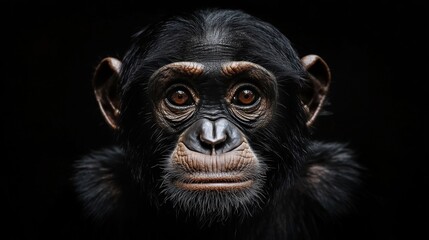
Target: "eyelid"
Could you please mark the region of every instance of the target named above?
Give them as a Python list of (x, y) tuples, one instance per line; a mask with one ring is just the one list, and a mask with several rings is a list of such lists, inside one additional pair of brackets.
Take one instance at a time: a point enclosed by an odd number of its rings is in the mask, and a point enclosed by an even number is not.
[(181, 110), (179, 109), (188, 109), (194, 107), (194, 103), (187, 105), (179, 106), (181, 105), (176, 105), (170, 102), (170, 99), (169, 101), (167, 97), (165, 101), (167, 105), (167, 106), (171, 108), (177, 109)]
[(166, 95), (172, 91), (176, 89), (183, 89), (191, 94), (190, 96), (194, 98), (195, 94), (194, 90), (190, 87), (188, 85), (180, 83), (176, 83), (171, 85), (166, 89), (165, 94)]
[(241, 105), (232, 103), (233, 106), (238, 109), (245, 110), (249, 110), (254, 108), (260, 105), (261, 101), (261, 97), (259, 96), (255, 101), (255, 102), (249, 105)]

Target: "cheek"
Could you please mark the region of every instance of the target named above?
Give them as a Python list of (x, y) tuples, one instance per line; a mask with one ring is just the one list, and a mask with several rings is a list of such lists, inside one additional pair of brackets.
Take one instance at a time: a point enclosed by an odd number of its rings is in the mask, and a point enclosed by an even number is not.
[(269, 101), (263, 100), (257, 107), (245, 109), (236, 107), (230, 104), (229, 111), (232, 117), (236, 120), (238, 124), (244, 127), (243, 130), (247, 134), (252, 134), (261, 130), (265, 128), (270, 125), (274, 116), (274, 107)]
[(196, 109), (194, 105), (186, 108), (176, 109), (169, 107), (165, 101), (162, 100), (155, 104), (154, 103), (153, 117), (155, 121), (160, 128), (165, 129), (170, 132), (176, 132), (176, 128), (180, 125), (182, 125), (194, 115)]

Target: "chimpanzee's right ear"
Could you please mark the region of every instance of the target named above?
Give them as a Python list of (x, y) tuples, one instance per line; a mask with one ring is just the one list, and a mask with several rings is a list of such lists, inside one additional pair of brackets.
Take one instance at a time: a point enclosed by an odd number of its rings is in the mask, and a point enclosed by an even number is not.
[(92, 83), (97, 101), (105, 119), (110, 126), (114, 129), (118, 129), (117, 121), (120, 114), (119, 105), (119, 90), (118, 86), (119, 80), (119, 73), (121, 66), (121, 62), (117, 59), (109, 57), (102, 60), (96, 69)]

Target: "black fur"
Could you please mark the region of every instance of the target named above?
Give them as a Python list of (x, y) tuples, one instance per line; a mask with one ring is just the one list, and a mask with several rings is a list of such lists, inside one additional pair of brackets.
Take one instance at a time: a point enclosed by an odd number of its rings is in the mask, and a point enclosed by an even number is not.
[[(240, 11), (199, 11), (189, 16), (177, 17), (148, 27), (136, 35), (130, 49), (124, 57), (119, 80), (120, 85), (121, 115), (118, 134), (119, 146), (93, 154), (76, 163), (75, 186), (88, 215), (101, 224), (100, 231), (107, 237), (118, 236), (122, 238), (130, 237), (201, 239), (308, 239), (316, 234), (318, 222), (341, 215), (349, 210), (355, 190), (359, 185), (359, 167), (352, 159), (350, 151), (341, 144), (330, 144), (310, 141), (310, 134), (306, 122), (306, 115), (299, 97), (300, 91), (305, 87), (309, 77), (287, 38), (271, 25)], [(149, 90), (157, 86), (149, 80), (153, 72), (168, 63), (182, 61), (210, 62), (217, 59), (224, 61), (251, 61), (264, 67), (276, 76), (276, 91), (271, 120), (263, 127), (251, 127), (225, 113), (219, 115), (241, 129), (261, 164), (259, 182), (252, 193), (233, 195), (227, 192), (194, 195), (176, 191), (169, 181), (163, 181), (170, 172), (166, 159), (171, 155), (180, 134), (190, 123), (177, 124), (170, 129), (161, 128), (154, 117), (154, 100)], [(196, 114), (188, 122), (194, 121), (200, 116)]]
[[(157, 214), (144, 195), (137, 194), (129, 186), (130, 182), (125, 180), (130, 177), (127, 172), (121, 172), (122, 165), (125, 161), (126, 155), (117, 147), (94, 152), (76, 163), (75, 168), (77, 170), (74, 181), (79, 197), (84, 204), (87, 214), (94, 218), (101, 225), (113, 225), (117, 228), (105, 228), (103, 237), (136, 235), (136, 239), (140, 235), (161, 238), (175, 237), (182, 239), (191, 239), (201, 237), (205, 239), (313, 239), (323, 222), (339, 218), (353, 207), (353, 202), (356, 191), (360, 186), (359, 178), (361, 169), (353, 160), (353, 154), (344, 144), (332, 143), (312, 142), (310, 148), (308, 159), (295, 186), (288, 191), (277, 191), (274, 196), (268, 199), (264, 206), (254, 206), (261, 210), (255, 215), (236, 225), (233, 219), (227, 220), (225, 224), (216, 224), (209, 227), (196, 225), (191, 219), (184, 219), (162, 210)], [(157, 225), (166, 227), (166, 230), (159, 230)], [(126, 226), (116, 227), (122, 224)]]

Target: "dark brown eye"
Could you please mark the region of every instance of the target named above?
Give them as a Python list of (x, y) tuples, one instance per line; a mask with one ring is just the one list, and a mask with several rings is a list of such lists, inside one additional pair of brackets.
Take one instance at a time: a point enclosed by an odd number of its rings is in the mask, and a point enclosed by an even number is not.
[(172, 104), (178, 106), (192, 105), (192, 99), (190, 94), (188, 90), (180, 88), (175, 88), (177, 89), (173, 89), (168, 95), (168, 101)]
[(250, 88), (242, 88), (237, 91), (234, 97), (233, 102), (234, 104), (239, 105), (246, 106), (254, 104), (258, 99), (258, 95), (256, 91)]

